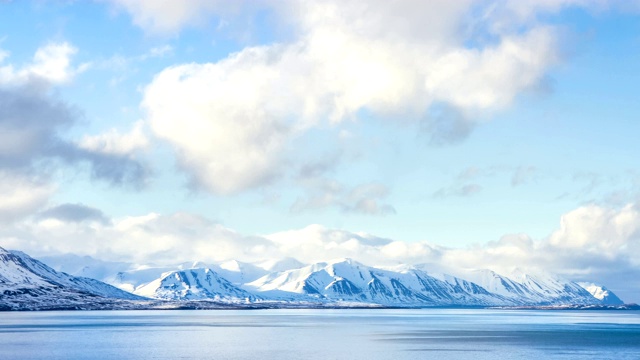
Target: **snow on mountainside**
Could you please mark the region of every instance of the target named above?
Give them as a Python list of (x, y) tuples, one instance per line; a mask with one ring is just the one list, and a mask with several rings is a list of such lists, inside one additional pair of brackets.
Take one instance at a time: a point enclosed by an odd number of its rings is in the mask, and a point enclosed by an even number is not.
[(138, 300), (142, 298), (133, 294), (126, 292), (94, 279), (71, 276), (65, 273), (58, 272), (44, 264), (19, 251), (8, 251), (0, 247), (0, 305), (12, 308), (23, 308), (67, 306), (76, 304), (80, 305), (90, 301), (94, 302), (102, 299), (115, 299)]
[(142, 296), (170, 300), (202, 300), (207, 299), (219, 301), (234, 302), (242, 301), (247, 302), (255, 300), (255, 296), (237, 287), (210, 269), (206, 268), (198, 268), (185, 270), (169, 272), (162, 275), (162, 277), (136, 289), (135, 293)]
[(548, 274), (529, 274), (525, 273), (520, 270), (515, 270), (508, 276), (502, 275), (490, 270), (484, 269), (469, 271), (465, 273), (464, 277), (486, 289), (488, 291), (510, 299), (516, 304), (525, 305), (557, 305), (570, 304), (593, 305), (602, 304), (602, 302), (576, 283)]
[(209, 268), (233, 284), (240, 285), (254, 280), (265, 275), (270, 272), (262, 267), (254, 264), (231, 260), (215, 264), (209, 264), (198, 261), (194, 262), (185, 262), (172, 265), (159, 266), (155, 265), (139, 265), (121, 262), (106, 262), (87, 256), (65, 255), (42, 257), (40, 259), (56, 270), (61, 271), (77, 276), (91, 277), (107, 283), (129, 292), (135, 292), (136, 289), (157, 279), (167, 272), (197, 268)]
[(186, 262), (171, 266), (145, 266), (114, 262), (105, 262), (87, 257), (62, 256), (47, 258), (56, 267), (87, 276), (92, 276), (139, 295), (160, 299), (183, 300), (211, 300), (229, 303), (243, 303), (247, 301), (293, 303), (310, 303), (329, 304), (334, 303), (373, 304), (387, 306), (504, 306), (615, 305), (623, 302), (604, 287), (581, 285), (550, 274), (514, 272), (505, 275), (489, 270), (468, 270), (452, 269), (439, 264), (403, 265), (380, 268), (367, 266), (350, 259), (342, 259), (305, 266), (297, 260), (289, 258), (250, 263), (233, 260), (212, 264), (197, 262)]
[(281, 259), (272, 259), (255, 264), (259, 267), (270, 273), (273, 272), (279, 272), (289, 270), (298, 269), (307, 265), (303, 263), (294, 258), (288, 257)]
[(437, 279), (420, 270), (410, 269), (400, 272), (389, 271), (366, 266), (350, 259), (342, 259), (327, 263), (317, 263), (298, 269), (270, 274), (246, 285), (245, 288), (266, 297), (275, 296), (285, 300), (288, 294), (292, 300), (304, 297), (322, 300), (359, 302), (393, 306), (436, 306), (459, 305), (479, 306), (496, 304), (503, 305), (510, 304), (506, 299), (488, 292), (479, 286), (461, 279), (451, 277), (448, 282)]
[(234, 284), (239, 285), (253, 281), (267, 274), (269, 272), (264, 269), (253, 264), (238, 261), (234, 260), (230, 260), (219, 264), (215, 264), (209, 267), (222, 277)]
[(63, 255), (38, 257), (38, 260), (46, 264), (57, 271), (66, 273), (75, 276), (87, 277), (104, 281), (103, 279), (114, 278), (117, 273), (131, 269), (131, 264), (124, 262), (112, 262), (99, 260), (88, 256), (81, 256), (69, 254)]
[(603, 304), (610, 305), (620, 305), (624, 302), (619, 298), (612, 292), (610, 290), (603, 286), (592, 283), (579, 282), (578, 284), (594, 296), (595, 298), (600, 300)]

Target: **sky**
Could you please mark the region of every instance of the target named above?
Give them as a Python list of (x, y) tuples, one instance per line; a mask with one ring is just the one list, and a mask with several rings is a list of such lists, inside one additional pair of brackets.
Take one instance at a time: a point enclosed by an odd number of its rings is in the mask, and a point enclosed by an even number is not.
[(113, 261), (165, 264), (185, 261), (258, 260), (291, 256), (307, 263), (349, 256), (370, 265), (431, 263), (458, 268), (489, 268), (504, 272), (519, 268), (555, 273), (573, 280), (602, 283), (630, 302), (640, 302), (640, 90), (640, 2), (604, 0), (388, 1), (245, 1), (195, 0), (9, 1), (0, 1), (0, 192), (0, 246), (39, 256), (73, 253)]

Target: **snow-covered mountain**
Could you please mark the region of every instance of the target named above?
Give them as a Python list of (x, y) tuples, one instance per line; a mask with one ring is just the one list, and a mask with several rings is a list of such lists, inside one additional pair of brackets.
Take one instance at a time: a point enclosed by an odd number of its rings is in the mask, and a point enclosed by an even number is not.
[(105, 300), (113, 299), (128, 300), (139, 300), (143, 298), (94, 279), (73, 276), (56, 271), (39, 261), (32, 258), (26, 254), (18, 251), (8, 251), (0, 247), (0, 306), (13, 309), (28, 308), (47, 308), (66, 307)]
[[(79, 276), (94, 278), (129, 292), (134, 292), (139, 288), (161, 277), (166, 273), (175, 271), (202, 268), (209, 268), (233, 284), (241, 285), (259, 278), (273, 271), (263, 268), (261, 264), (254, 264), (232, 260), (210, 264), (199, 261), (191, 262), (184, 262), (171, 265), (156, 265), (152, 264), (144, 265), (121, 262), (111, 262), (99, 260), (88, 256), (69, 255), (63, 255), (43, 257), (39, 259), (56, 270)], [(290, 264), (295, 264), (294, 262), (286, 261)]]
[(320, 300), (370, 303), (391, 306), (440, 306), (463, 305), (469, 306), (506, 305), (510, 304), (508, 300), (492, 293), (473, 283), (451, 276), (445, 281), (433, 277), (423, 271), (410, 268), (397, 272), (369, 267), (348, 258), (325, 263), (318, 263), (297, 269), (273, 273), (247, 284), (244, 288), (267, 298), (272, 297), (295, 300), (309, 298)]
[(279, 272), (289, 270), (298, 269), (303, 267), (307, 265), (303, 263), (294, 258), (287, 257), (282, 259), (272, 259), (260, 262), (256, 264), (256, 265), (264, 270), (269, 273), (274, 272)]
[(225, 279), (209, 268), (197, 268), (193, 269), (168, 272), (157, 279), (136, 289), (135, 293), (141, 296), (170, 300), (202, 300), (206, 299), (211, 300), (229, 302), (250, 302), (256, 299), (255, 296), (237, 287)]
[(465, 272), (463, 276), (467, 279), (481, 286), (491, 293), (497, 294), (509, 299), (515, 304), (524, 305), (561, 305), (568, 304), (593, 305), (604, 304), (601, 300), (595, 297), (578, 284), (550, 274), (529, 274), (517, 269), (507, 276), (499, 274), (491, 270), (484, 269)]
[(623, 301), (619, 298), (612, 292), (604, 286), (598, 285), (591, 283), (581, 282), (577, 284), (586, 289), (590, 293), (596, 298), (600, 300), (603, 304), (608, 305), (618, 305), (623, 304)]
[(213, 270), (222, 277), (232, 283), (237, 285), (241, 285), (255, 280), (265, 275), (269, 272), (261, 267), (250, 263), (242, 262), (235, 260), (231, 260), (216, 264), (210, 265), (209, 268)]
[(47, 258), (55, 267), (86, 276), (93, 276), (120, 288), (141, 296), (174, 301), (192, 301), (209, 300), (229, 304), (262, 303), (289, 305), (302, 304), (353, 304), (410, 307), (433, 306), (504, 306), (613, 305), (622, 304), (621, 300), (605, 287), (588, 284), (578, 284), (550, 274), (538, 273), (527, 273), (517, 270), (505, 275), (489, 270), (468, 270), (452, 269), (439, 264), (407, 265), (380, 268), (367, 266), (350, 259), (343, 259), (306, 265), (290, 258), (250, 263), (233, 260), (210, 264), (199, 262), (186, 262), (168, 266), (138, 265), (116, 262), (105, 262), (87, 257), (64, 256)]

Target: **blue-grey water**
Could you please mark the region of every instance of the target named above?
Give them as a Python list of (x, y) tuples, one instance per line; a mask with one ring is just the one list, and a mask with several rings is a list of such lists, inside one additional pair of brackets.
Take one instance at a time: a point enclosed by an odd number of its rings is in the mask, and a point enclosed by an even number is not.
[(475, 359), (640, 359), (640, 311), (557, 311), (425, 309), (415, 310), (354, 310), (334, 310), (144, 311), (0, 312), (0, 359), (298, 359)]

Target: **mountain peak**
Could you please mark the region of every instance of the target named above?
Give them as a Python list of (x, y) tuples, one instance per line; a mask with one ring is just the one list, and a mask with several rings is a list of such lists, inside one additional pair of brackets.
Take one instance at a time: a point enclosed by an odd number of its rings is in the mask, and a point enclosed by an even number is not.
[(296, 259), (292, 257), (287, 257), (280, 259), (271, 259), (263, 261), (255, 265), (267, 271), (276, 272), (295, 269), (300, 268), (305, 266), (305, 264)]
[(584, 282), (579, 282), (578, 284), (590, 293), (597, 299), (601, 300), (604, 304), (613, 305), (618, 305), (623, 304), (623, 301), (607, 288), (603, 286), (592, 283)]
[(334, 259), (328, 262), (329, 265), (348, 264), (348, 265), (357, 266), (365, 266), (351, 258), (346, 257), (344, 258), (340, 258)]
[(234, 285), (209, 268), (195, 268), (164, 273), (162, 277), (140, 287), (135, 290), (135, 293), (144, 296), (170, 300), (198, 300), (211, 299), (235, 302), (256, 298), (253, 295)]

